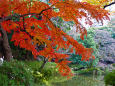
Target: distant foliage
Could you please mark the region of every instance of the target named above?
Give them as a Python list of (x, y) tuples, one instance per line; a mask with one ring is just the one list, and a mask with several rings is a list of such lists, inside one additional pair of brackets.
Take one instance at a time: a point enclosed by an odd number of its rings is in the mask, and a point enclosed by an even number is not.
[(88, 29), (87, 37), (86, 39), (86, 36), (84, 40), (82, 40), (78, 37), (77, 36), (77, 40), (80, 44), (81, 43), (87, 48), (93, 48), (94, 50), (93, 56), (94, 54), (95, 58), (95, 60), (93, 59), (94, 60), (85, 61), (81, 61), (81, 56), (80, 55), (72, 54), (70, 59), (69, 60), (73, 62), (71, 63), (78, 64), (85, 66), (96, 66), (99, 60), (98, 55), (98, 49), (97, 45), (94, 40), (95, 31), (94, 33), (94, 31), (90, 29), (89, 31)]

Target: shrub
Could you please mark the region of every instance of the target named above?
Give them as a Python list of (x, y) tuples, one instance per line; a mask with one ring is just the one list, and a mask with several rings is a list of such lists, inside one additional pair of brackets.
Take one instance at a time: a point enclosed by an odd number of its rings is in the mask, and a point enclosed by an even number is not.
[(106, 85), (110, 85), (115, 86), (115, 70), (111, 71), (113, 72), (109, 72), (106, 76), (105, 74), (104, 80)]
[(31, 71), (30, 70), (23, 62), (15, 60), (10, 61), (12, 62), (5, 62), (1, 65), (3, 66), (0, 66), (0, 86), (33, 86), (34, 82), (33, 81), (33, 76), (31, 75)]
[(41, 85), (46, 84), (48, 84), (48, 80), (52, 78), (50, 77), (52, 77), (54, 72), (53, 68), (49, 68), (50, 66), (50, 64), (48, 63), (46, 63), (47, 66), (43, 69), (41, 70), (39, 69), (42, 63), (37, 61), (27, 61), (26, 63), (30, 68), (31, 66), (32, 72), (32, 74), (34, 78), (34, 82), (37, 84)]

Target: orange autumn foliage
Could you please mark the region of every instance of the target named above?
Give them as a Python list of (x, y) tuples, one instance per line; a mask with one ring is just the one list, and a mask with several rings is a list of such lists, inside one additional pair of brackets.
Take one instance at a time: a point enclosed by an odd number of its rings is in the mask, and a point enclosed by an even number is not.
[[(70, 52), (72, 53), (74, 49), (77, 55), (78, 54), (82, 56), (82, 60), (89, 60), (89, 58), (94, 58), (93, 54), (92, 56), (93, 51), (94, 50), (90, 48), (86, 48), (81, 44), (80, 44), (70, 36), (64, 32), (61, 28), (56, 27), (52, 21), (51, 22), (51, 18), (59, 16), (60, 17), (64, 20), (67, 21), (74, 21), (76, 25), (76, 31), (80, 33), (81, 35), (80, 37), (83, 41), (85, 34), (87, 37), (87, 32), (84, 26), (80, 23), (79, 19), (86, 18), (86, 24), (92, 25), (90, 24), (94, 23), (90, 20), (93, 18), (97, 20), (98, 22), (102, 21), (102, 23), (104, 19), (109, 19), (108, 16), (109, 15), (107, 11), (103, 9), (99, 6), (88, 4), (90, 3), (76, 1), (74, 0), (49, 0), (50, 5), (46, 3), (40, 1), (34, 0), (0, 0), (0, 16), (2, 20), (0, 22), (2, 26), (6, 31), (10, 33), (11, 30), (13, 30), (13, 33), (11, 41), (14, 41), (14, 45), (17, 46), (21, 46), (19, 47), (24, 48), (27, 50), (31, 51), (35, 59), (39, 55), (43, 56), (49, 59), (50, 62), (52, 58), (55, 58), (55, 63), (56, 63), (60, 73), (64, 76), (72, 76), (72, 74), (70, 69), (67, 64), (71, 62), (66, 59), (69, 57), (69, 56), (65, 54), (55, 52), (57, 51), (61, 48), (67, 49), (70, 48)], [(37, 48), (36, 50), (36, 45), (43, 45), (41, 44), (45, 44), (45, 48), (42, 50), (38, 52)], [(56, 13), (55, 9), (59, 9), (58, 13), (57, 11)], [(17, 21), (13, 20), (13, 18), (18, 19)], [(57, 49), (55, 49), (53, 48), (57, 46), (58, 46)], [(59, 60), (64, 59), (61, 61)], [(69, 47), (72, 46), (71, 48)], [(41, 16), (41, 20), (40, 18)]]

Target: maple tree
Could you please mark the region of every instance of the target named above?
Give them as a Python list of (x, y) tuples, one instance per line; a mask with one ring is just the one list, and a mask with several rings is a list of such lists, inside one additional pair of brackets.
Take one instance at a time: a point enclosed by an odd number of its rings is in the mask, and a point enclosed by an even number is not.
[[(31, 51), (34, 56), (35, 60), (36, 59), (38, 55), (42, 56), (46, 58), (50, 61), (54, 58), (60, 73), (64, 76), (71, 76), (72, 74), (70, 69), (67, 64), (71, 62), (66, 59), (69, 57), (69, 56), (65, 54), (55, 52), (57, 51), (61, 48), (67, 49), (70, 48), (70, 50), (71, 54), (74, 50), (75, 52), (75, 53), (80, 55), (82, 56), (82, 60), (89, 60), (89, 58), (94, 58), (93, 54), (92, 56), (93, 51), (94, 50), (90, 48), (86, 48), (81, 44), (80, 44), (70, 36), (66, 33), (60, 28), (57, 27), (51, 20), (51, 18), (56, 17), (60, 17), (65, 21), (74, 21), (74, 22), (76, 25), (76, 31), (80, 33), (81, 35), (80, 37), (83, 41), (85, 34), (87, 37), (87, 32), (85, 28), (81, 23), (79, 20), (83, 18), (85, 18), (85, 23), (91, 25), (94, 23), (90, 20), (93, 18), (99, 22), (103, 22), (103, 20), (109, 20), (109, 16), (108, 18), (109, 13), (98, 5), (92, 5), (86, 2), (82, 2), (73, 0), (49, 0), (49, 2), (47, 3), (35, 0), (0, 0), (0, 31), (3, 37), (3, 31), (7, 31), (9, 34), (12, 30), (13, 32), (13, 33), (11, 41), (13, 41), (15, 46), (20, 46), (20, 48), (24, 48), (29, 51)], [(39, 45), (45, 45), (45, 47), (44, 49), (39, 51), (37, 50), (37, 46), (41, 46)], [(54, 10), (58, 8), (58, 12)]]

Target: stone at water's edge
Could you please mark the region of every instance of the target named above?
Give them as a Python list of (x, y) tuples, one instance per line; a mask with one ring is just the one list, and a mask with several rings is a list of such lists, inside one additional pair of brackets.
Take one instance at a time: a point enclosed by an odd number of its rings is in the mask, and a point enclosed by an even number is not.
[(0, 67), (3, 63), (3, 58), (0, 58)]

